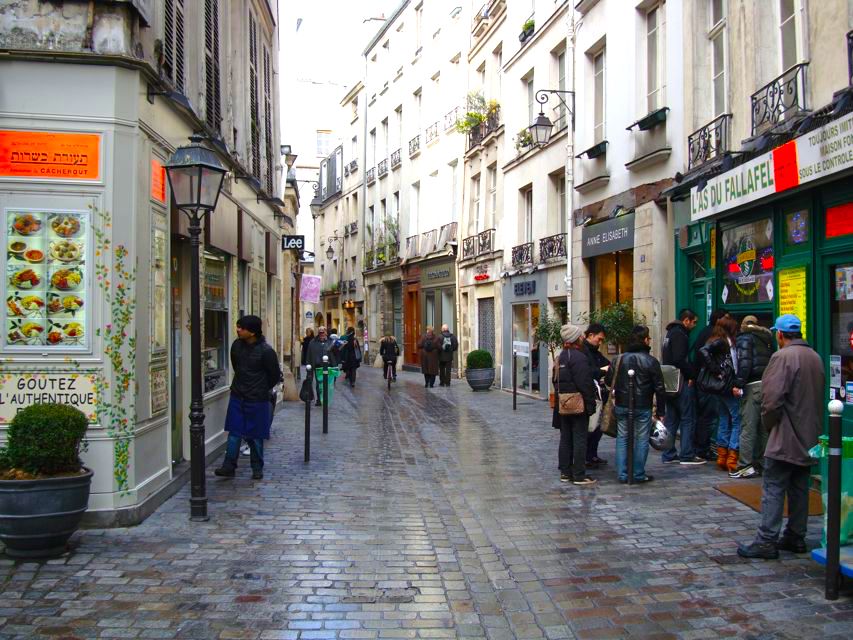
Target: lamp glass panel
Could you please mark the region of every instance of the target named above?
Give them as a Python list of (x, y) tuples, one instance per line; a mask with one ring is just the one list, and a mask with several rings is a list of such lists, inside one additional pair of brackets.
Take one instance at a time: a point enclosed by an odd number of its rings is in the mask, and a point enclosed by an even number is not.
[(167, 167), (167, 173), (170, 185), (175, 202), (178, 207), (188, 207), (196, 205), (198, 177), (198, 167), (186, 166), (187, 167)]
[(200, 169), (201, 177), (201, 187), (199, 204), (203, 207), (209, 208), (212, 210), (215, 206), (219, 196), (221, 186), (224, 176), (223, 171), (203, 167)]

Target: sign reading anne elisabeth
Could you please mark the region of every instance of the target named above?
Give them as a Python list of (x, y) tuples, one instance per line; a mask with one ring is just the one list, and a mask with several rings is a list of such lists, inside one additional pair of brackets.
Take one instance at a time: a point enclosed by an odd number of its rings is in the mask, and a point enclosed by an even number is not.
[(95, 374), (80, 374), (71, 372), (38, 374), (17, 373), (0, 376), (0, 424), (8, 424), (19, 410), (34, 404), (56, 403), (74, 406), (85, 414), (91, 423), (96, 422), (97, 401), (96, 378)]
[(8, 177), (34, 178), (64, 180), (98, 180), (100, 176), (100, 134), (95, 134), (8, 130), (0, 130), (0, 176)]
[(631, 213), (591, 225), (582, 227), (582, 257), (587, 258), (633, 248), (634, 244), (635, 214)]

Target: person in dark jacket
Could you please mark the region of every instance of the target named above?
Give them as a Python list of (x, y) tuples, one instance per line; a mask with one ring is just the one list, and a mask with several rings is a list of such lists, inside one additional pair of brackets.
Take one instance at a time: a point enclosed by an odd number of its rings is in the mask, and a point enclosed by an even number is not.
[(249, 445), (253, 480), (263, 479), (263, 441), (269, 439), (273, 406), (271, 399), (274, 387), (282, 381), (283, 377), (276, 353), (264, 339), (261, 318), (249, 315), (237, 321), (237, 338), (231, 346), (230, 357), (234, 374), (225, 424), (228, 435), (225, 457), (221, 467), (215, 470), (215, 475), (223, 477), (235, 477), (241, 441), (245, 439)]
[(595, 480), (587, 476), (585, 471), (586, 451), (589, 417), (596, 412), (596, 395), (593, 378), (588, 359), (582, 350), (583, 330), (578, 326), (566, 324), (561, 329), (563, 348), (554, 365), (553, 381), (558, 395), (568, 393), (580, 393), (583, 399), (584, 411), (577, 415), (559, 415), (559, 399), (554, 407), (560, 430), (560, 441), (558, 455), (558, 461), (561, 474), (560, 481), (582, 486), (595, 484)]
[(440, 349), (438, 358), (439, 364), (439, 376), (440, 386), (450, 386), (452, 364), (455, 352), (458, 350), (458, 341), (455, 335), (450, 332), (447, 323), (441, 326), (441, 334), (439, 338)]
[(598, 446), (602, 436), (600, 425), (601, 408), (607, 400), (608, 392), (603, 380), (610, 362), (601, 352), (600, 348), (606, 337), (605, 327), (599, 323), (592, 323), (586, 329), (581, 349), (588, 359), (596, 389), (596, 412), (589, 420), (596, 420), (596, 424), (590, 426), (587, 438), (586, 465), (591, 469), (608, 462), (598, 456)]
[(624, 483), (628, 481), (627, 456), (628, 440), (629, 386), (629, 371), (634, 370), (634, 420), (635, 432), (633, 469), (632, 470), (634, 483), (648, 483), (654, 478), (644, 472), (649, 450), (649, 441), (653, 409), (658, 420), (665, 416), (665, 390), (659, 361), (651, 355), (651, 340), (648, 327), (637, 324), (633, 329), (625, 352), (618, 361), (618, 371), (612, 366), (604, 379), (615, 395), (615, 411), (617, 422), (616, 462), (619, 480)]
[(396, 366), (398, 358), (400, 354), (400, 348), (394, 336), (390, 334), (382, 338), (380, 342), (379, 353), (383, 363), (383, 378), (387, 380), (387, 368), (390, 363), (392, 379), (396, 381)]
[(305, 330), (305, 335), (301, 343), (301, 358), (300, 363), (303, 368), (308, 364), (308, 350), (311, 342), (314, 338), (314, 332), (313, 328), (309, 327)]
[[(712, 437), (717, 427), (719, 419), (719, 397), (713, 394), (707, 394), (696, 385), (696, 416), (694, 434), (695, 453), (698, 457), (710, 461), (716, 460), (717, 456), (716, 447), (712, 442)], [(708, 325), (701, 330), (693, 344), (691, 356), (697, 378), (701, 370), (702, 359), (699, 351), (707, 342), (718, 320), (729, 315), (727, 311), (720, 309), (716, 309), (711, 314)]]
[(759, 325), (756, 316), (748, 315), (742, 319), (741, 331), (736, 338), (736, 347), (738, 367), (733, 384), (735, 395), (740, 395), (740, 404), (741, 426), (737, 469), (728, 473), (731, 478), (749, 478), (760, 475), (754, 464), (754, 458), (762, 459), (768, 436), (761, 422), (762, 376), (774, 351), (773, 334), (766, 328)]
[(327, 331), (325, 326), (320, 326), (317, 331), (317, 335), (311, 342), (308, 349), (307, 364), (311, 365), (313, 370), (311, 375), (315, 376), (317, 397), (316, 402), (316, 406), (322, 406), (322, 392), (320, 379), (316, 375), (316, 371), (323, 368), (324, 364), (323, 360), (323, 356), (329, 356), (328, 366), (331, 367), (337, 366), (336, 353), (333, 349), (333, 342), (327, 335)]
[[(667, 399), (666, 418), (666, 428), (672, 438), (672, 446), (661, 454), (663, 464), (676, 463), (689, 466), (706, 464), (707, 460), (696, 455), (694, 441), (694, 433), (696, 413), (695, 409), (694, 366), (690, 359), (690, 349), (689, 340), (690, 332), (695, 328), (698, 318), (692, 310), (685, 308), (679, 314), (679, 320), (671, 323), (666, 327), (667, 331), (662, 348), (662, 364), (674, 366), (681, 372), (681, 387), (676, 398)], [(681, 430), (680, 451), (675, 449), (675, 436)]]
[(439, 352), (441, 345), (441, 340), (435, 336), (434, 331), (432, 326), (428, 326), (425, 334), (418, 343), (418, 349), (420, 350), (421, 368), (425, 381), (425, 387), (434, 387), (435, 380), (439, 370)]
[(350, 327), (347, 331), (344, 344), (341, 350), (341, 362), (342, 368), (345, 374), (345, 378), (349, 381), (351, 388), (355, 385), (357, 369), (359, 368), (362, 355), (360, 345), (356, 337), (354, 328)]

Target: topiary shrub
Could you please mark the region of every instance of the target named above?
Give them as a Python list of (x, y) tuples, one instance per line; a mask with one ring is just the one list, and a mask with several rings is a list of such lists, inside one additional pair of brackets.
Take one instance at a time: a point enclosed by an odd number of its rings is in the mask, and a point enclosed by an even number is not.
[[(18, 412), (11, 422), (7, 434), (7, 444), (0, 452), (0, 473), (22, 472), (38, 477), (80, 472), (82, 465), (79, 456), (83, 438), (88, 427), (88, 420), (85, 414), (71, 406), (59, 404), (34, 404)], [(15, 478), (20, 474), (12, 473)]]
[(466, 363), (467, 369), (487, 369), (493, 367), (493, 357), (488, 351), (480, 349), (471, 351), (467, 356)]

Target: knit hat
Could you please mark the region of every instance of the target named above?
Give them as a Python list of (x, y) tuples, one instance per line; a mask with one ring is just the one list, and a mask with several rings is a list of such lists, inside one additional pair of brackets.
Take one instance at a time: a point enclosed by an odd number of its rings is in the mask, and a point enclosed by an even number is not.
[(758, 321), (757, 317), (753, 315), (748, 315), (743, 318), (741, 325), (741, 328), (744, 329), (750, 325), (757, 325)]
[(237, 326), (252, 333), (257, 337), (262, 336), (262, 319), (253, 315), (248, 315), (240, 318), (237, 322)]
[(560, 333), (562, 339), (564, 343), (574, 343), (583, 335), (583, 331), (581, 327), (571, 324), (567, 324), (562, 326)]

